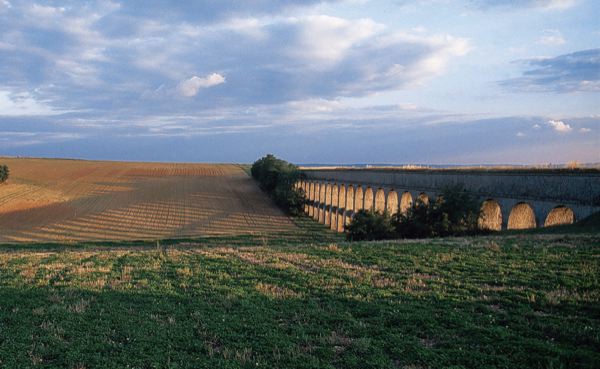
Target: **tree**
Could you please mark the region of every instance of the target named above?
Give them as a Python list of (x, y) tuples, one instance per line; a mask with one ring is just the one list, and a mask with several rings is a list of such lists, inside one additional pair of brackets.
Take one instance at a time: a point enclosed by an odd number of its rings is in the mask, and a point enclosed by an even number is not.
[(395, 230), (390, 217), (387, 212), (382, 213), (364, 210), (357, 211), (350, 223), (346, 228), (346, 236), (350, 241), (373, 240), (379, 240), (395, 238)]
[(413, 238), (436, 237), (452, 236), (470, 234), (478, 232), (477, 220), (479, 215), (479, 208), (475, 197), (471, 194), (461, 185), (456, 185), (444, 188), (441, 195), (437, 201), (425, 204), (418, 200), (405, 214), (397, 214), (393, 221), (398, 235), (403, 238)]
[(283, 160), (276, 158), (273, 154), (269, 154), (264, 157), (254, 162), (251, 168), (251, 174), (259, 183), (261, 188), (270, 195), (281, 208), (292, 215), (298, 215), (302, 213), (306, 201), (305, 192), (301, 189), (295, 188), (295, 184), (302, 178), (302, 174), (298, 167)]
[(8, 166), (4, 165), (0, 165), (0, 183), (2, 183), (8, 180), (9, 176), (9, 170)]

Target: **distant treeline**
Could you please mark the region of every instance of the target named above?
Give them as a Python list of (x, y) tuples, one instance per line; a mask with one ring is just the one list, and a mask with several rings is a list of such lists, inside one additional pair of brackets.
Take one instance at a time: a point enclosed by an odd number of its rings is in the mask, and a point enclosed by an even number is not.
[(273, 154), (269, 154), (264, 157), (254, 162), (251, 168), (252, 177), (256, 179), (259, 183), (261, 188), (271, 196), (278, 205), (285, 211), (293, 215), (298, 215), (302, 214), (306, 199), (304, 191), (295, 186), (298, 181), (302, 178), (302, 173), (296, 166), (283, 160), (276, 158)]
[(0, 165), (0, 183), (2, 183), (6, 181), (9, 177), (9, 169), (7, 165)]

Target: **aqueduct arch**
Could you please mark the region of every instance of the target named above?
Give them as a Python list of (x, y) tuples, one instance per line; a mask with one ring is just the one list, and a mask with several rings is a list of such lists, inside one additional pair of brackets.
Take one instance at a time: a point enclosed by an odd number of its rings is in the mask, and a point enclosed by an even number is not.
[(492, 199), (487, 199), (482, 203), (478, 220), (478, 226), (480, 229), (484, 229), (496, 231), (500, 231), (502, 228), (502, 213), (500, 205), (498, 202)]
[(309, 216), (310, 216), (314, 219), (315, 217), (315, 212), (317, 199), (316, 194), (317, 192), (318, 194), (317, 183), (313, 182), (311, 188), (310, 197), (310, 201)]
[(346, 220), (345, 219), (346, 215), (344, 211), (342, 210), (338, 210), (337, 219), (337, 226), (336, 230), (339, 232), (343, 232), (345, 228), (345, 224)]
[(362, 186), (358, 186), (356, 189), (355, 194), (355, 203), (354, 201), (355, 211), (363, 210), (364, 206), (364, 192)]
[(324, 223), (325, 215), (325, 202), (326, 188), (325, 184), (321, 183), (319, 187), (319, 197), (318, 216), (318, 220), (320, 223)]
[(338, 208), (345, 209), (346, 209), (347, 204), (346, 197), (346, 187), (344, 184), (340, 184), (342, 185), (339, 185), (338, 206)]
[(412, 201), (412, 196), (409, 191), (405, 191), (402, 195), (400, 201), (400, 210), (401, 214), (405, 214), (412, 205), (413, 199)]
[(429, 205), (429, 197), (426, 193), (422, 192), (418, 195), (418, 196), (416, 201), (419, 202), (424, 205)]
[(398, 195), (396, 191), (394, 190), (390, 190), (387, 197), (387, 203), (386, 207), (387, 211), (390, 215), (394, 215), (398, 212), (399, 206), (398, 199)]
[(532, 207), (528, 203), (524, 202), (518, 202), (512, 209), (509, 216), (508, 221), (508, 229), (526, 229), (535, 228), (537, 223), (536, 222), (535, 215)]
[(328, 183), (327, 182), (325, 189), (324, 213), (324, 224), (326, 225), (330, 225), (331, 223), (331, 213), (332, 185)]
[(380, 188), (376, 191), (375, 196), (375, 211), (378, 212), (383, 213), (386, 209), (386, 203), (385, 194), (384, 190)]
[(331, 195), (331, 204), (329, 204), (333, 207), (338, 207), (339, 195), (339, 187), (335, 184), (334, 183), (331, 187), (332, 194)]
[(346, 197), (347, 198), (346, 205), (346, 210), (349, 211), (354, 211), (354, 204), (355, 198), (354, 191), (354, 187), (353, 185), (349, 185), (347, 188)]
[(547, 216), (545, 220), (544, 225), (546, 227), (559, 225), (572, 224), (575, 222), (575, 218), (573, 210), (568, 207), (563, 205), (559, 205), (551, 210)]
[(373, 206), (374, 196), (373, 191), (371, 187), (367, 187), (364, 193), (364, 209), (368, 211), (372, 211), (373, 210)]

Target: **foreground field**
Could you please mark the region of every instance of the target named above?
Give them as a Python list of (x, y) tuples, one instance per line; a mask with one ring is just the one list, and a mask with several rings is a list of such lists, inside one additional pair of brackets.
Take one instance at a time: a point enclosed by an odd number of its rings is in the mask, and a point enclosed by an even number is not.
[(238, 165), (135, 163), (37, 159), (1, 159), (12, 170), (9, 182), (0, 186), (0, 243), (13, 242), (70, 242), (96, 240), (122, 240), (153, 239), (198, 236), (252, 234), (294, 231), (295, 225), (276, 208)]
[(0, 255), (0, 368), (23, 368), (343, 368), (596, 368), (600, 360), (600, 237), (596, 235), (519, 235), (499, 237), (380, 243), (273, 244), (274, 240), (255, 240), (255, 246), (231, 246), (227, 243), (204, 244), (184, 243), (167, 247), (68, 247), (61, 249), (29, 246), (5, 248)]

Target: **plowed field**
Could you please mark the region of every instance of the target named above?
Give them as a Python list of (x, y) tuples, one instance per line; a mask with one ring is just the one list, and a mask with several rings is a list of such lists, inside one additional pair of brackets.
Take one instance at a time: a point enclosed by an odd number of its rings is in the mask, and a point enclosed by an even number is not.
[(203, 236), (255, 234), (294, 230), (295, 226), (260, 190), (252, 179), (237, 165), (215, 164), (130, 163), (43, 159), (2, 159), (0, 162), (9, 165), (11, 176), (7, 183), (0, 185), (0, 242), (61, 242), (152, 239)]

